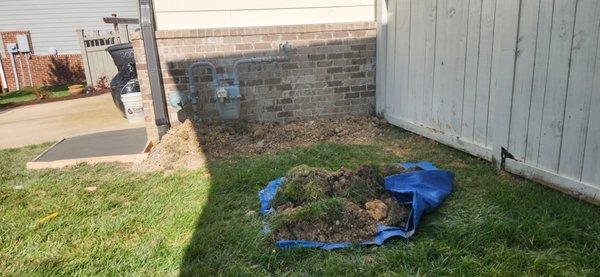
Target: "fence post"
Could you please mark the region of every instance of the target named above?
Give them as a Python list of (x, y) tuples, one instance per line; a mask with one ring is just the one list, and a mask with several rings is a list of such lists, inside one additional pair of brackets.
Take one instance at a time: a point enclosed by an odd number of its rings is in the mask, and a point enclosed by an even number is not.
[(130, 42), (129, 38), (128, 29), (128, 25), (121, 25), (118, 30), (118, 36), (120, 39), (120, 43), (128, 43)]
[(84, 70), (86, 78), (86, 81), (87, 85), (92, 86), (94, 85), (94, 80), (92, 79), (90, 65), (89, 65), (87, 49), (85, 42), (85, 37), (84, 30), (82, 29), (77, 29), (76, 31), (78, 38), (81, 50), (82, 61), (84, 66)]

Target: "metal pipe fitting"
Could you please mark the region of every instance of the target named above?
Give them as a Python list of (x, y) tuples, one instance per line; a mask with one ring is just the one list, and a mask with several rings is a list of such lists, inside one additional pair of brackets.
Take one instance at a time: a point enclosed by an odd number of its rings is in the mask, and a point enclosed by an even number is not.
[(198, 102), (198, 93), (196, 87), (194, 83), (194, 72), (197, 67), (203, 66), (207, 66), (210, 68), (212, 77), (212, 85), (215, 90), (219, 87), (219, 80), (216, 71), (216, 66), (212, 63), (208, 61), (200, 61), (192, 64), (188, 69), (187, 76), (188, 74), (188, 80), (190, 99), (194, 116), (194, 118), (198, 123), (199, 119), (198, 108), (197, 104)]
[(280, 44), (279, 49), (283, 51), (283, 55), (275, 56), (256, 57), (252, 58), (243, 58), (235, 61), (233, 67), (233, 76), (234, 78), (233, 85), (238, 85), (240, 84), (237, 67), (242, 64), (249, 63), (268, 63), (284, 61), (290, 61), (290, 53), (291, 45), (287, 42), (284, 44)]

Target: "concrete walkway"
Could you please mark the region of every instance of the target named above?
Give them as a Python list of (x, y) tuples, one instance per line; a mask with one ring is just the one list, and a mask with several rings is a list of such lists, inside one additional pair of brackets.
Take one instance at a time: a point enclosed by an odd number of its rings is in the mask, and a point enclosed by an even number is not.
[(120, 113), (113, 103), (111, 95), (107, 93), (99, 96), (42, 104), (19, 107), (0, 111), (0, 149), (17, 147), (57, 140), (63, 138), (105, 131), (128, 129), (144, 127), (144, 123), (130, 124)]

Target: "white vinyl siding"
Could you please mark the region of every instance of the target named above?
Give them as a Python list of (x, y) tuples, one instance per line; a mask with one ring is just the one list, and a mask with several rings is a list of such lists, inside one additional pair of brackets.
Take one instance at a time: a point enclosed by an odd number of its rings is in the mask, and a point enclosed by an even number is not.
[(158, 30), (210, 28), (288, 25), (368, 21), (375, 21), (375, 0), (292, 0), (286, 1), (264, 0), (233, 0), (211, 1), (181, 0), (155, 0), (154, 5)]
[(56, 48), (59, 54), (67, 54), (80, 53), (80, 49), (76, 34), (76, 29), (93, 30), (111, 30), (113, 26), (102, 21), (102, 17), (107, 17), (114, 13), (121, 17), (138, 18), (138, 0), (106, 0), (102, 1), (80, 0), (0, 0), (0, 32), (5, 31), (30, 30), (35, 54), (47, 54), (49, 48)]

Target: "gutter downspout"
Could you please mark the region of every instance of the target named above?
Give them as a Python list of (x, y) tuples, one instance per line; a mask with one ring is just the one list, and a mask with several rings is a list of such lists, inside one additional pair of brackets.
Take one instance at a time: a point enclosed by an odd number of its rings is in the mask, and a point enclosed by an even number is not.
[(163, 83), (160, 67), (155, 35), (155, 27), (154, 12), (152, 0), (139, 0), (140, 10), (140, 24), (146, 59), (146, 62), (151, 93), (153, 104), (153, 108), (155, 116), (155, 123), (158, 129), (159, 140), (165, 134), (166, 134), (170, 127), (170, 123), (168, 115)]
[(20, 90), (20, 83), (19, 78), (17, 72), (14, 55), (13, 53), (9, 53), (10, 60), (12, 69), (15, 82), (15, 84), (16, 90)]

